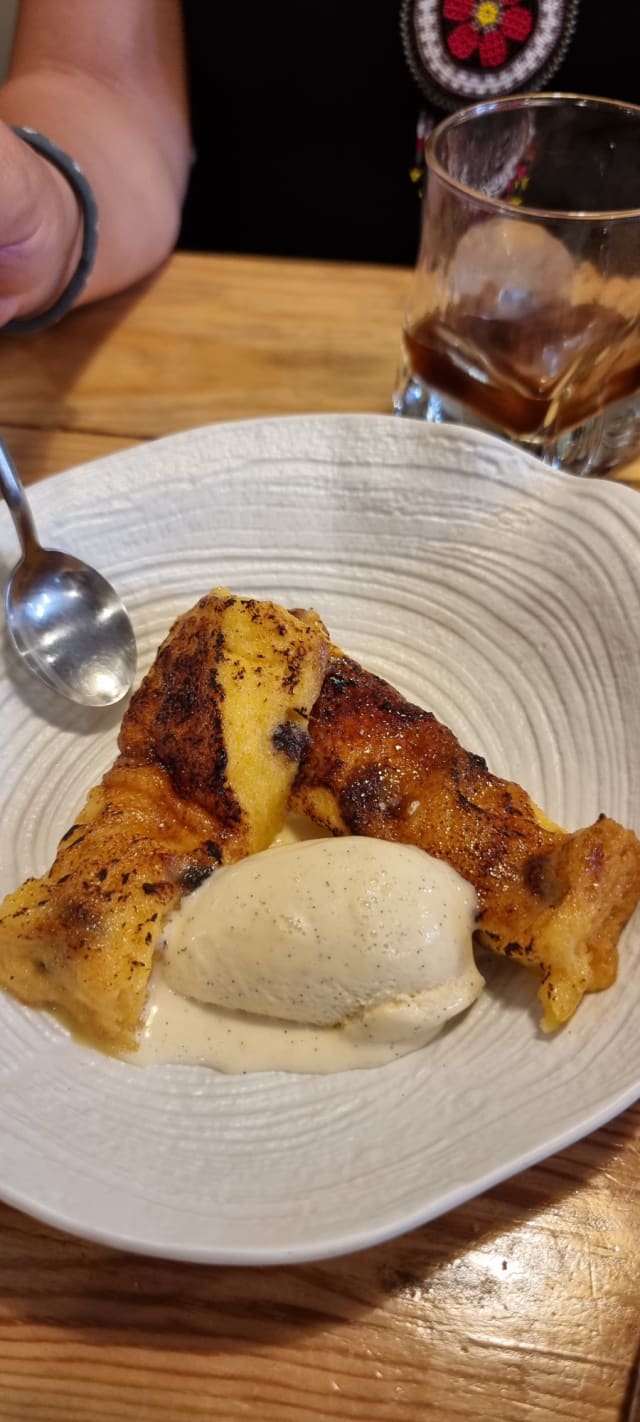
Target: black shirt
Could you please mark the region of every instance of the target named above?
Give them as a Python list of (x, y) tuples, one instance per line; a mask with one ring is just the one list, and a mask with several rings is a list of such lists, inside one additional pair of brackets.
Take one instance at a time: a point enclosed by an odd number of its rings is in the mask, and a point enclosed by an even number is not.
[[(419, 196), (409, 174), (414, 163), (417, 118), (426, 103), (405, 60), (400, 34), (400, 0), (258, 0), (230, 0), (215, 6), (203, 0), (184, 0), (195, 160), (186, 202), (179, 246), (189, 249), (404, 264), (415, 260), (419, 221)], [(638, 101), (637, 61), (626, 0), (581, 0), (575, 31), (566, 56), (548, 87)]]

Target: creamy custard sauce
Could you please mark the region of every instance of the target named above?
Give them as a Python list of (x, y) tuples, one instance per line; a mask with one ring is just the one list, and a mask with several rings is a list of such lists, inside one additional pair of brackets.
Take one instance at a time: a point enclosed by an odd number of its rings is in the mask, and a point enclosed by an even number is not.
[(215, 872), (168, 920), (163, 951), (154, 970), (136, 1061), (205, 1064), (230, 1074), (277, 1070), (324, 1073), (381, 1065), (432, 1040), (450, 1018), (470, 1006), (484, 983), (474, 964), (471, 941), (476, 905), (474, 890), (449, 867), (414, 848), (360, 837), (323, 838), (303, 821), (292, 821), (269, 850)]

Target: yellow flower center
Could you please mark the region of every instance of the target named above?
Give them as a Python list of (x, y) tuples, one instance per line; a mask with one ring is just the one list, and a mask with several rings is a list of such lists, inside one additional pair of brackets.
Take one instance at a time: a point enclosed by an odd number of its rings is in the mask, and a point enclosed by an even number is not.
[(496, 23), (500, 15), (500, 4), (495, 0), (483, 0), (478, 6), (476, 12), (476, 21), (483, 27), (491, 27)]

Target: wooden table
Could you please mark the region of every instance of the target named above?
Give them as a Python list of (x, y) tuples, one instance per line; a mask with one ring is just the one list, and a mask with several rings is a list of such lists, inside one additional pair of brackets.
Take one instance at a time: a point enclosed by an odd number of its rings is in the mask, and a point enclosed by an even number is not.
[[(402, 1239), (338, 1261), (304, 1267), (234, 1270), (151, 1261), (79, 1242), (0, 1205), (0, 1422), (188, 1422), (192, 1419), (268, 1422), (421, 1422), (425, 1417), (442, 1422), (615, 1422), (624, 1415), (640, 1333), (640, 1105), (571, 1149)], [(136, 292), (75, 314), (56, 330), (39, 336), (0, 339), (0, 420), (29, 480), (160, 434), (221, 419), (320, 410), (388, 411), (408, 277), (403, 271), (180, 255)], [(624, 477), (640, 484), (640, 461)]]

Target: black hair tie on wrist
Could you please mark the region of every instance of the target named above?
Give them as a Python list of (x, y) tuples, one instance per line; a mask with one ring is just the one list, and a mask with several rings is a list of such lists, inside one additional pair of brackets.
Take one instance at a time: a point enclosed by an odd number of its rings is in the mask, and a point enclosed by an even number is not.
[(14, 318), (2, 328), (5, 332), (28, 333), (41, 331), (57, 323), (71, 308), (86, 285), (95, 261), (98, 239), (98, 210), (92, 188), (82, 171), (72, 158), (44, 135), (32, 129), (19, 126), (11, 126), (14, 133), (61, 172), (69, 183), (79, 202), (83, 223), (83, 240), (79, 261), (69, 282), (53, 305), (38, 315)]

